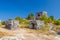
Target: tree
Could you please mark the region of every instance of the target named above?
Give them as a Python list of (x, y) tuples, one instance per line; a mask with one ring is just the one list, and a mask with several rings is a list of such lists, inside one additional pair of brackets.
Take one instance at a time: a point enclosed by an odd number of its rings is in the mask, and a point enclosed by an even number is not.
[(50, 23), (53, 23), (54, 21), (54, 17), (52, 16), (51, 15), (48, 19), (49, 24)]
[(27, 19), (31, 20), (29, 19), (34, 19), (34, 14), (32, 13), (30, 13), (27, 18)]
[(21, 18), (19, 17), (17, 17), (14, 19), (20, 21)]
[(2, 25), (5, 25), (5, 21), (4, 22), (3, 20)]
[(23, 20), (19, 17), (17, 17), (14, 19), (20, 22), (19, 23), (23, 22), (21, 21)]
[(47, 25), (48, 21), (48, 19), (47, 21), (48, 17), (45, 15), (41, 17), (41, 21), (42, 19)]
[(41, 20), (47, 20), (47, 16), (45, 15), (41, 17)]
[(11, 21), (9, 20), (13, 20), (9, 18), (8, 20)]
[(60, 25), (60, 19), (56, 20), (54, 22), (55, 25)]
[(52, 20), (54, 20), (54, 16), (52, 16), (48, 17)]

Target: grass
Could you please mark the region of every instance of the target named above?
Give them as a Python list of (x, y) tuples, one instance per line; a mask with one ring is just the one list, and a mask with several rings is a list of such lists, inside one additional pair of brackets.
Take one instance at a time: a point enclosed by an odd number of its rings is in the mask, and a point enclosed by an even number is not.
[(20, 24), (20, 28), (28, 28), (28, 24)]

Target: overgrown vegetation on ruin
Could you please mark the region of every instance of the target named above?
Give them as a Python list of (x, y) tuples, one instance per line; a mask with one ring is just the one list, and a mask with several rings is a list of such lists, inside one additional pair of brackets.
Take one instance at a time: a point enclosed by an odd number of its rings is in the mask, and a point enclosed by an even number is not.
[[(30, 18), (31, 19), (33, 20), (35, 18), (36, 21), (37, 19), (35, 17), (33, 13), (31, 13), (25, 18), (15, 17), (14, 21), (15, 20), (18, 20), (21, 26), (21, 28), (28, 28)], [(51, 23), (58, 26), (59, 24), (60, 26), (60, 19), (57, 19), (57, 20), (53, 17), (55, 16), (47, 16), (45, 15), (43, 16), (39, 19), (45, 22), (45, 24)], [(40, 29), (43, 29), (45, 31), (49, 28), (47, 27), (43, 27)], [(5, 22), (3, 20), (2, 25), (5, 25)], [(8, 20), (10, 20), (9, 18)], [(58, 29), (59, 29), (59, 28), (58, 27)]]

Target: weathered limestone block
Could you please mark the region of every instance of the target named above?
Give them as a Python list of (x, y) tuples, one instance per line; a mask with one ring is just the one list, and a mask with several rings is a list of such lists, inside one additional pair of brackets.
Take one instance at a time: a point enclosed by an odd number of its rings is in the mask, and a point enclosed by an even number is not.
[(30, 21), (29, 26), (29, 28), (34, 29), (35, 29), (37, 25), (36, 21)]
[(35, 28), (39, 29), (40, 29), (40, 28), (45, 26), (44, 21), (38, 20), (36, 20), (37, 24), (37, 27)]
[(14, 20), (13, 25), (15, 27), (19, 27), (19, 21)]
[(45, 16), (43, 15), (47, 16), (47, 12), (43, 11), (41, 12), (37, 12), (36, 16), (37, 17), (35, 18), (40, 20), (42, 16)]
[(43, 21), (37, 20), (35, 21), (30, 21), (29, 26), (29, 28), (34, 29), (39, 29), (43, 26), (45, 26)]
[(19, 27), (19, 22), (15, 20), (9, 20), (5, 22), (5, 27), (9, 29), (13, 29)]

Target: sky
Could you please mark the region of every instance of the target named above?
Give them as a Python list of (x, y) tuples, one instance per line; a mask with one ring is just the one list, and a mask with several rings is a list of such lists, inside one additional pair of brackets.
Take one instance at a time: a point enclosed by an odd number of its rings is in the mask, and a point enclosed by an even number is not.
[(18, 16), (20, 16), (22, 18), (26, 18), (27, 17), (29, 13), (34, 13), (35, 16), (37, 14), (35, 13), (42, 11), (46, 11), (49, 17), (50, 16), (54, 16), (56, 20), (57, 19), (60, 18), (60, 0), (0, 0), (0, 20), (7, 20), (8, 18), (12, 18), (13, 19)]

